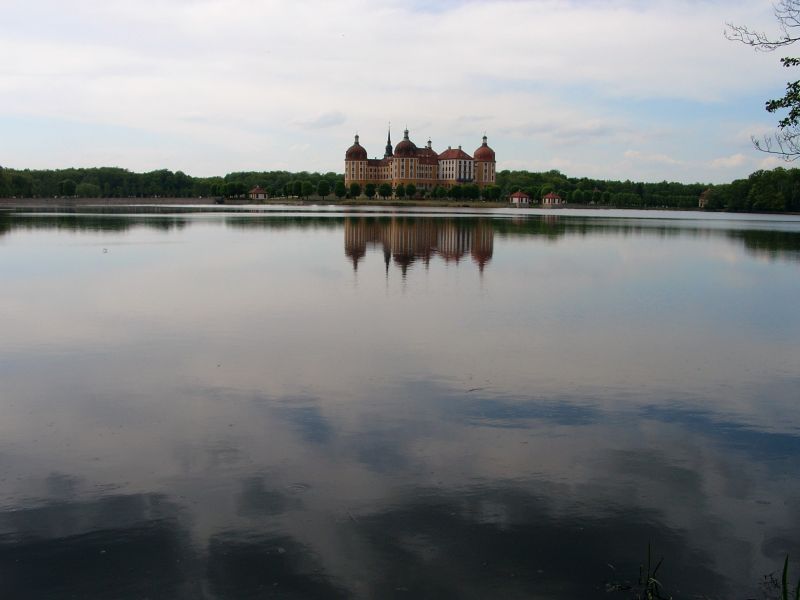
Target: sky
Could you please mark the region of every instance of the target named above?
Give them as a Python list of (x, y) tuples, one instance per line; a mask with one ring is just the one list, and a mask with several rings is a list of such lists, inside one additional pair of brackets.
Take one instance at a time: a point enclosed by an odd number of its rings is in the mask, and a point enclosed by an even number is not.
[(357, 132), (370, 156), (382, 156), (389, 122), (395, 144), (406, 126), (417, 146), (431, 139), (437, 151), (459, 146), (474, 152), (485, 132), (501, 169), (558, 170), (571, 177), (721, 183), (785, 163), (754, 148), (750, 137), (773, 132), (779, 118), (764, 111), (765, 100), (782, 96), (788, 80), (798, 76), (780, 65), (781, 52), (761, 53), (724, 37), (725, 23), (731, 21), (775, 34), (777, 26), (770, 0), (339, 0), (23, 0), (0, 0), (0, 166), (15, 168), (117, 166), (139, 171), (165, 168), (200, 177), (237, 171), (343, 171), (345, 151)]

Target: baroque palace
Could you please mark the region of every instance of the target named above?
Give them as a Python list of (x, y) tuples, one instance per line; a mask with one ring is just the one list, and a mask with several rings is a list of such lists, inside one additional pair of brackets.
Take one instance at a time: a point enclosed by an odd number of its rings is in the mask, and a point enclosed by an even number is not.
[(437, 186), (449, 188), (454, 185), (475, 184), (481, 187), (495, 183), (495, 152), (487, 145), (487, 137), (483, 135), (483, 143), (471, 156), (462, 150), (460, 146), (456, 149), (450, 148), (438, 154), (432, 147), (432, 142), (428, 140), (427, 145), (419, 149), (409, 138), (409, 132), (407, 128), (402, 139), (393, 149), (389, 132), (383, 158), (369, 159), (366, 149), (360, 145), (359, 137), (356, 133), (354, 144), (346, 151), (345, 162), (345, 183), (348, 187), (353, 183), (359, 183), (363, 187), (368, 183), (379, 185), (387, 183), (394, 189), (400, 184), (413, 184), (420, 190), (430, 191)]

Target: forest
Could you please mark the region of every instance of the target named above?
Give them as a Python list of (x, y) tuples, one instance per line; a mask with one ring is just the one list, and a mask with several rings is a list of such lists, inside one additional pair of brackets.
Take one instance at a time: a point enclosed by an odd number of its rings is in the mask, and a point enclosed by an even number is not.
[[(344, 187), (343, 175), (335, 173), (273, 171), (261, 172), (234, 172), (221, 177), (193, 177), (181, 171), (160, 170), (138, 173), (117, 167), (77, 168), (54, 170), (19, 170), (0, 167), (0, 198), (205, 198), (209, 197), (245, 198), (250, 189), (259, 185), (273, 197), (350, 197), (365, 194), (370, 198), (385, 198), (389, 195), (426, 198), (425, 191), (414, 188), (392, 190), (386, 186)], [(776, 212), (800, 212), (800, 169), (779, 167), (772, 170), (758, 170), (748, 177), (725, 184), (681, 183), (664, 181), (656, 183), (569, 177), (556, 170), (537, 172), (504, 170), (497, 173), (496, 185), (479, 190), (473, 184), (431, 190), (427, 197), (498, 201), (518, 190), (528, 193), (535, 202), (549, 192), (556, 192), (570, 204), (631, 208), (697, 208), (701, 194), (709, 210)]]

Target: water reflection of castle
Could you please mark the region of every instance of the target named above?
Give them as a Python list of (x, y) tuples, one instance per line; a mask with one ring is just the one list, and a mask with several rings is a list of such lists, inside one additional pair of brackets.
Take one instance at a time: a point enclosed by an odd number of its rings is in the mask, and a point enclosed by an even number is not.
[(387, 272), (391, 260), (400, 267), (404, 276), (413, 262), (422, 261), (427, 267), (433, 255), (438, 255), (447, 263), (453, 262), (458, 263), (468, 254), (482, 271), (493, 255), (493, 229), (490, 222), (482, 219), (476, 220), (395, 217), (387, 218), (360, 217), (345, 219), (345, 254), (352, 262), (355, 271), (369, 248), (382, 248)]

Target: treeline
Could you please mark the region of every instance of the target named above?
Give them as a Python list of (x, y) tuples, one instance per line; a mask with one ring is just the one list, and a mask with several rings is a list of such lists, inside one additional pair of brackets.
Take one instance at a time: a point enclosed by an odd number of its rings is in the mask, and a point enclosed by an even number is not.
[(287, 185), (291, 185), (296, 181), (312, 187), (316, 191), (321, 180), (327, 182), (331, 190), (340, 180), (343, 185), (343, 176), (335, 173), (292, 173), (285, 171), (231, 173), (223, 177), (193, 177), (181, 171), (173, 172), (166, 169), (142, 173), (137, 173), (114, 167), (61, 169), (57, 170), (24, 170), (4, 169), (0, 166), (0, 197), (33, 198), (73, 197), (90, 198), (104, 197), (137, 198), (194, 198), (214, 196), (235, 197), (244, 197), (250, 189), (259, 185), (272, 196), (283, 196)]
[(753, 173), (747, 178), (734, 181), (728, 184), (713, 185), (696, 183), (686, 184), (674, 182), (646, 183), (640, 182), (599, 180), (587, 178), (569, 178), (555, 170), (544, 173), (533, 173), (525, 171), (502, 171), (497, 174), (497, 183), (504, 195), (519, 190), (526, 191), (536, 202), (548, 193), (554, 192), (572, 204), (589, 204), (628, 208), (697, 208), (702, 194), (707, 209), (734, 211), (753, 211), (800, 212), (800, 169), (787, 169), (779, 167), (772, 170), (760, 170)]
[(492, 201), (501, 200), (517, 190), (525, 191), (535, 202), (553, 191), (569, 203), (629, 208), (697, 208), (702, 195), (708, 209), (738, 211), (800, 211), (800, 169), (777, 168), (769, 171), (760, 170), (743, 179), (720, 185), (668, 182), (651, 183), (568, 177), (557, 170), (538, 173), (526, 171), (500, 171), (495, 185), (480, 189), (474, 184), (457, 185), (449, 188), (437, 187), (426, 192), (412, 185), (393, 188), (387, 184), (345, 187), (343, 175), (332, 172), (322, 173), (277, 171), (263, 172), (236, 172), (220, 177), (193, 177), (180, 171), (161, 170), (139, 173), (112, 167), (51, 170), (15, 170), (0, 168), (0, 197), (32, 198), (78, 197), (138, 198), (245, 197), (250, 189), (259, 186), (272, 197), (294, 196), (301, 197), (334, 195), (339, 198), (364, 196), (379, 199), (394, 197), (422, 198), (426, 197)]
[(736, 180), (729, 184), (713, 186), (705, 193), (706, 208), (717, 210), (742, 211), (767, 211), (800, 212), (800, 169), (787, 169), (779, 167), (772, 170), (760, 170), (753, 173), (746, 179)]
[(642, 182), (603, 180), (587, 178), (570, 178), (556, 170), (540, 173), (505, 170), (497, 173), (497, 184), (503, 191), (503, 195), (517, 191), (524, 191), (536, 202), (549, 193), (555, 193), (569, 203), (600, 205), (612, 207), (629, 207), (644, 208), (657, 207), (680, 208), (697, 208), (700, 194), (708, 188), (708, 184), (685, 184), (674, 182), (646, 183)]

